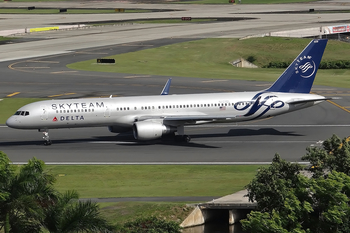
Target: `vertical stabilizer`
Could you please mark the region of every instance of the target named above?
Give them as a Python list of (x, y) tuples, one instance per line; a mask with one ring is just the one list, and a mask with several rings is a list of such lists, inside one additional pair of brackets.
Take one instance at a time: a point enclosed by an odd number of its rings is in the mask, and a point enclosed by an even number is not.
[(309, 44), (295, 59), (271, 87), (265, 91), (276, 92), (299, 93), (309, 93), (313, 84), (317, 71), (325, 49), (327, 43), (327, 39), (313, 39)]

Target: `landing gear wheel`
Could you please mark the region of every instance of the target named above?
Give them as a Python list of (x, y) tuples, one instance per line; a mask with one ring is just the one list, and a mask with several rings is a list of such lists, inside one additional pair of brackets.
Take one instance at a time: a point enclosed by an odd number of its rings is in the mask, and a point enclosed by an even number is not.
[(182, 136), (183, 138), (182, 137), (183, 142), (186, 142), (187, 143), (191, 141), (191, 137), (188, 135), (184, 135)]
[(191, 138), (189, 135), (178, 135), (175, 137), (175, 141), (178, 142), (183, 142), (187, 143), (190, 142)]
[(50, 140), (46, 141), (45, 140), (44, 145), (47, 146), (52, 144), (52, 141)]

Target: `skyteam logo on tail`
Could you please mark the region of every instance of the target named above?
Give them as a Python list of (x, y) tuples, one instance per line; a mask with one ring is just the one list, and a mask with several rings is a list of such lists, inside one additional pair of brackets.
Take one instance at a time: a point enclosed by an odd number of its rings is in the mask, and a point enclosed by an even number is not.
[(316, 66), (314, 61), (313, 61), (311, 56), (302, 56), (304, 57), (300, 57), (296, 60), (295, 67), (295, 74), (299, 74), (302, 78), (308, 78), (312, 76), (313, 76), (316, 71)]

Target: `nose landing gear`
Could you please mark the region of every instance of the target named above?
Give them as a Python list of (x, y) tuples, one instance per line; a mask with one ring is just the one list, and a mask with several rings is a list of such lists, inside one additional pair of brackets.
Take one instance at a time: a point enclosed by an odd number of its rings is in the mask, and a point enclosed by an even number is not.
[(43, 133), (43, 138), (45, 141), (44, 140), (44, 145), (47, 146), (52, 144), (52, 140), (51, 142), (49, 135), (48, 130), (41, 130), (39, 129), (38, 131)]

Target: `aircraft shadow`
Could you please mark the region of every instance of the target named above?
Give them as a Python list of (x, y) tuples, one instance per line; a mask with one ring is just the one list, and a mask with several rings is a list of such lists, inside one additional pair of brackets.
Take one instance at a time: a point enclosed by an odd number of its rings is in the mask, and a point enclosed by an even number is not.
[(287, 132), (279, 131), (273, 128), (262, 128), (257, 130), (249, 129), (230, 129), (227, 133), (209, 134), (205, 134), (191, 135), (192, 138), (198, 138), (217, 137), (228, 137), (247, 136), (268, 136), (266, 135), (275, 136), (303, 136), (305, 135), (295, 133), (293, 132)]
[[(197, 143), (191, 142), (187, 143), (181, 142), (176, 142), (172, 139), (161, 139), (149, 141), (138, 141), (133, 138), (132, 134), (121, 134), (110, 136), (94, 136), (90, 138), (76, 139), (57, 139), (59, 140), (52, 139), (53, 144), (63, 144), (86, 143), (99, 143), (108, 142), (113, 145), (114, 141), (117, 146), (127, 146), (129, 147), (136, 146), (166, 145), (182, 147), (203, 148), (221, 148), (216, 146), (211, 146), (201, 143)], [(251, 129), (230, 129), (227, 133), (207, 134), (203, 134), (191, 135), (192, 138), (217, 138), (221, 137), (226, 138), (242, 136), (262, 136), (266, 135), (283, 136), (304, 136), (304, 135), (291, 132), (284, 132), (271, 128), (263, 128), (255, 130)], [(0, 142), (0, 147), (11, 146), (43, 146), (44, 140), (27, 141)]]

